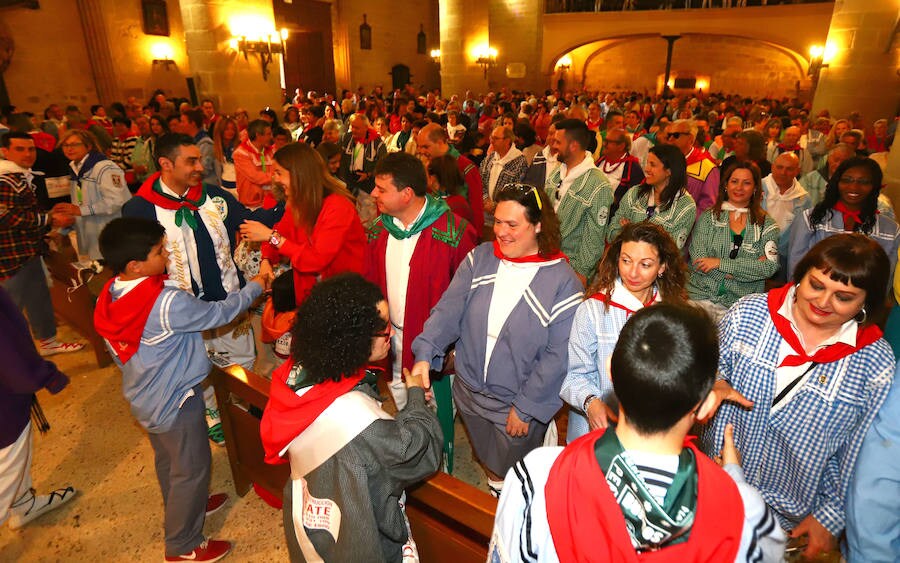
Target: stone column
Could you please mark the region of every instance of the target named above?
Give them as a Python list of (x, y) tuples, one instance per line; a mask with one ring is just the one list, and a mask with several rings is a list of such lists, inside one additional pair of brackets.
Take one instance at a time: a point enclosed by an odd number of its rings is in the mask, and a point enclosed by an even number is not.
[(440, 0), (439, 7), (441, 63), (441, 88), (444, 95), (463, 94), (467, 89), (476, 92), (486, 92), (488, 83), (480, 66), (475, 63), (472, 53), (478, 46), (489, 43), (488, 1), (483, 0)]
[(813, 115), (823, 109), (828, 109), (833, 117), (846, 117), (851, 111), (860, 111), (869, 125), (877, 118), (892, 118), (896, 113), (900, 97), (900, 77), (897, 72), (900, 61), (900, 42), (896, 28), (898, 0), (836, 0), (827, 39), (836, 49), (833, 58), (825, 61), (828, 67), (822, 68), (813, 103)]
[(77, 0), (78, 11), (99, 102), (106, 106), (119, 99), (119, 92), (102, 10), (100, 0)]
[(252, 16), (271, 22), (274, 29), (274, 17), (271, 0), (179, 0), (184, 25), (186, 49), (200, 99), (207, 97), (216, 100), (224, 113), (229, 113), (239, 106), (248, 109), (252, 120), (258, 111), (266, 106), (281, 107), (281, 91), (279, 77), (281, 55), (275, 54), (269, 67), (268, 80), (263, 80), (261, 65), (258, 55), (250, 53), (245, 61), (243, 55), (232, 51), (227, 44), (231, 36), (230, 23), (233, 17)]
[(498, 49), (498, 63), (489, 73), (489, 86), (493, 91), (505, 86), (510, 89), (542, 91), (546, 88), (547, 78), (547, 69), (541, 68), (544, 0), (489, 0), (489, 34), (492, 46)]

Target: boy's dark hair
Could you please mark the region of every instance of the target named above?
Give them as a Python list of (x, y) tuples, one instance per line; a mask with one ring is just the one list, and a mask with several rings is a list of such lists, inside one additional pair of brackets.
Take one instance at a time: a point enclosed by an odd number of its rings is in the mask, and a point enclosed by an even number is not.
[(718, 340), (716, 328), (709, 316), (699, 308), (682, 304), (661, 303), (640, 310), (632, 316), (624, 326), (612, 355), (610, 371), (615, 393), (629, 421), (639, 433), (652, 434), (667, 431), (701, 402), (713, 386), (718, 362)]
[(95, 105), (90, 106), (90, 111), (92, 115), (95, 115), (96, 114), (98, 109), (102, 108), (103, 106), (99, 104), (95, 104)]
[(291, 352), (293, 360), (303, 366), (312, 381), (317, 383), (329, 380), (337, 381), (357, 373), (359, 369), (365, 367), (371, 354), (373, 338), (389, 329), (388, 324), (380, 315), (376, 305), (384, 299), (379, 287), (354, 273), (345, 273), (327, 279), (315, 285), (308, 296), (297, 310), (296, 320), (291, 332), (292, 338)]
[(136, 217), (121, 217), (112, 220), (102, 230), (99, 237), (99, 245), (101, 253), (107, 266), (117, 274), (124, 272), (127, 265), (130, 261), (145, 261), (153, 247), (159, 244), (165, 234), (165, 229), (158, 221)]
[(155, 150), (155, 159), (165, 158), (174, 163), (178, 156), (182, 146), (191, 146), (195, 144), (193, 138), (185, 134), (177, 133), (167, 133), (158, 138)]
[(117, 116), (112, 119), (112, 124), (120, 124), (125, 126), (129, 129), (132, 125), (132, 121), (128, 117)]
[(10, 131), (0, 138), (0, 146), (7, 149), (11, 146), (11, 142), (13, 139), (26, 140), (34, 141), (30, 134), (20, 131)]
[(338, 154), (342, 154), (342, 150), (337, 144), (329, 142), (324, 142), (319, 144), (316, 148), (316, 150), (320, 155), (326, 163), (333, 157)]
[(376, 176), (385, 175), (391, 175), (391, 182), (398, 191), (410, 186), (417, 197), (424, 197), (427, 192), (427, 176), (424, 166), (420, 160), (413, 155), (403, 152), (389, 153), (378, 161), (374, 172)]

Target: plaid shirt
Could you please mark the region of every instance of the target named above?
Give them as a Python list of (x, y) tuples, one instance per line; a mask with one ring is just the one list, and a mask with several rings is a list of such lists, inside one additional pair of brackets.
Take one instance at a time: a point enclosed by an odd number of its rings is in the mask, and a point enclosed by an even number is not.
[[(649, 221), (660, 225), (670, 234), (680, 249), (685, 245), (696, 218), (696, 205), (692, 197), (687, 191), (682, 191), (675, 199), (669, 209), (663, 210), (657, 205), (655, 212)], [(642, 186), (636, 186), (627, 191), (621, 200), (620, 205), (614, 216), (610, 219), (607, 231), (606, 240), (611, 243), (622, 229), (620, 219), (626, 219), (630, 222), (640, 222), (648, 219), (647, 212), (649, 197), (649, 193), (643, 197), (638, 197), (638, 192)]]
[(43, 236), (49, 229), (49, 214), (41, 212), (33, 189), (30, 183), (30, 171), (23, 169), (8, 161), (4, 161), (0, 171), (0, 280), (12, 277), (31, 258), (41, 253), (43, 242)]
[(837, 537), (845, 527), (845, 499), (863, 439), (889, 390), (895, 369), (894, 355), (883, 338), (840, 360), (815, 366), (794, 396), (773, 414), (771, 408), (775, 393), (775, 371), (782, 339), (771, 320), (765, 295), (751, 295), (738, 301), (720, 322), (720, 356), (718, 377), (727, 381), (740, 393), (755, 403), (749, 411), (730, 403), (723, 403), (701, 436), (702, 449), (709, 455), (718, 454), (722, 447), (725, 425), (730, 422), (735, 425), (735, 442), (743, 457), (743, 467), (748, 482), (759, 489), (767, 504), (774, 509), (783, 527), (790, 530), (809, 514)]
[[(729, 258), (733, 247), (733, 237), (729, 222), (728, 212), (724, 212), (717, 218), (709, 208), (698, 219), (692, 234), (690, 249), (690, 276), (687, 288), (690, 298), (696, 300), (707, 300), (728, 308), (745, 295), (764, 292), (765, 281), (777, 271), (779, 264), (777, 247), (780, 233), (773, 219), (767, 214), (762, 227), (749, 221), (743, 233), (743, 242), (735, 259)], [(720, 258), (719, 266), (705, 273), (697, 269), (692, 261), (706, 257)]]

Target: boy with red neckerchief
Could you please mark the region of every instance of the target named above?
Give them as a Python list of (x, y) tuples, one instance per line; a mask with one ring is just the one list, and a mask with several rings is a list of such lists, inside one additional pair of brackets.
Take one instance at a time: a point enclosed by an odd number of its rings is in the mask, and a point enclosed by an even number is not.
[(619, 426), (591, 432), (564, 448), (541, 448), (530, 453), (508, 473), (498, 507), (490, 549), (490, 561), (636, 562), (641, 561), (780, 561), (786, 538), (757, 491), (745, 483), (733, 441), (728, 439), (722, 453), (724, 469), (702, 454), (686, 436), (696, 420), (714, 407), (711, 391), (716, 371), (718, 345), (715, 327), (703, 311), (689, 306), (662, 303), (637, 311), (624, 326), (611, 360), (610, 372), (619, 402)]
[(220, 301), (203, 301), (168, 281), (165, 274), (168, 261), (164, 227), (155, 221), (138, 218), (119, 218), (110, 222), (100, 234), (99, 243), (104, 259), (117, 275), (104, 286), (97, 303), (94, 318), (96, 330), (104, 339), (123, 375), (123, 394), (130, 404), (132, 413), (148, 433), (155, 455), (155, 467), (164, 499), (166, 561), (217, 561), (231, 550), (230, 542), (206, 539), (202, 534), (205, 516), (221, 507), (227, 498), (224, 494), (208, 496), (211, 461), (201, 383), (211, 367), (201, 331), (228, 323), (249, 307), (265, 288), (267, 281), (259, 276), (241, 290)]

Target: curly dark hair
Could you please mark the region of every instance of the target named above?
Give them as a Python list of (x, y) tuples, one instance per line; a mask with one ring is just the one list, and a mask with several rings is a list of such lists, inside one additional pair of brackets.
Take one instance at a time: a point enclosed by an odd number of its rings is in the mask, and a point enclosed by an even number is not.
[(872, 190), (862, 204), (860, 215), (862, 221), (854, 226), (854, 231), (870, 234), (875, 225), (878, 198), (880, 194), (883, 178), (883, 173), (877, 162), (866, 157), (857, 156), (843, 161), (838, 167), (827, 183), (822, 201), (814, 207), (810, 214), (810, 224), (816, 230), (822, 223), (834, 213), (833, 209), (840, 199), (839, 183), (845, 172), (853, 168), (862, 168), (867, 171), (872, 181)]
[(687, 271), (682, 254), (677, 245), (665, 229), (656, 224), (646, 221), (627, 224), (607, 249), (597, 267), (597, 273), (585, 293), (585, 300), (598, 293), (610, 294), (619, 275), (619, 261), (622, 245), (626, 242), (644, 242), (655, 247), (659, 255), (660, 264), (665, 266), (665, 270), (660, 278), (656, 282), (663, 302), (680, 303), (685, 300), (685, 285), (687, 278)]
[(292, 338), (291, 351), (292, 358), (306, 370), (311, 380), (316, 383), (328, 380), (339, 381), (365, 367), (371, 354), (373, 337), (386, 331), (388, 323), (379, 313), (377, 306), (384, 298), (379, 288), (356, 273), (347, 273), (334, 276), (315, 285), (307, 298), (298, 308), (294, 325), (291, 331)]

